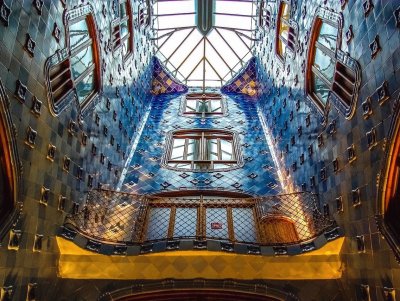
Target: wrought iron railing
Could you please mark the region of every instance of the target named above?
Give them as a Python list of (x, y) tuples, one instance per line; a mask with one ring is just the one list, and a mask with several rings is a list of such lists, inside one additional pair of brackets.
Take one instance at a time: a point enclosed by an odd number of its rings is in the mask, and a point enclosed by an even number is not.
[[(64, 237), (73, 239), (76, 232), (94, 243), (89, 249), (96, 249), (96, 243), (102, 243), (118, 245), (148, 245), (152, 243), (165, 241), (170, 243), (170, 249), (174, 249), (174, 243), (183, 240), (190, 240), (198, 242), (197, 246), (202, 246), (202, 241), (215, 240), (228, 244), (228, 251), (235, 244), (243, 244), (259, 246), (283, 246), (306, 243), (323, 234), (335, 229), (334, 221), (323, 215), (318, 208), (316, 194), (304, 192), (267, 197), (251, 198), (226, 198), (205, 196), (187, 197), (160, 197), (136, 195), (113, 191), (101, 190), (94, 190), (89, 193), (86, 203), (81, 210), (67, 217), (64, 226)], [(326, 237), (327, 241), (335, 237), (337, 233)]]

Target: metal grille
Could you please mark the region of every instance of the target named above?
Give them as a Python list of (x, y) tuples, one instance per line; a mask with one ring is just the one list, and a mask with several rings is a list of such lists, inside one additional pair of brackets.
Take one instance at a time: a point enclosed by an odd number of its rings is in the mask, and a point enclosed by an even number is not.
[[(323, 216), (318, 209), (316, 195), (309, 193), (298, 193), (259, 198), (221, 198), (200, 196), (196, 197), (184, 197), (169, 198), (140, 196), (112, 191), (98, 190), (93, 190), (89, 194), (86, 204), (80, 211), (67, 217), (65, 226), (71, 228), (92, 239), (110, 243), (143, 243), (161, 240), (177, 240), (186, 238), (199, 240), (214, 239), (233, 242), (252, 243), (262, 245), (282, 245), (303, 242), (311, 239), (321, 234), (334, 225), (333, 221)], [(292, 229), (296, 235), (293, 239), (284, 243), (272, 239), (271, 230), (267, 231), (264, 226), (275, 218), (291, 221)]]

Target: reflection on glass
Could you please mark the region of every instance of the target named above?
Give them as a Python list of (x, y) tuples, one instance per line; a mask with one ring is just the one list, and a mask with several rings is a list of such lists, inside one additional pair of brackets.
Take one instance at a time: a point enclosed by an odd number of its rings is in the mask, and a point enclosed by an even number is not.
[(288, 24), (284, 22), (281, 22), (280, 25), (279, 32), (281, 37), (282, 37), (287, 40), (288, 40), (289, 28)]
[(121, 3), (120, 6), (120, 17), (121, 19), (125, 17), (127, 14), (127, 3), (125, 2), (123, 3)]
[(285, 20), (289, 20), (290, 16), (289, 13), (290, 15), (289, 5), (287, 3), (283, 2), (282, 1), (281, 8), (281, 18)]
[(323, 104), (324, 106), (327, 103), (330, 89), (321, 79), (313, 74), (313, 89), (315, 93)]
[(212, 160), (212, 161), (220, 159), (218, 157), (218, 144), (217, 139), (210, 139), (208, 140), (207, 141), (207, 150), (206, 155), (204, 159), (207, 160)]
[(92, 70), (83, 80), (81, 80), (76, 86), (76, 88), (78, 96), (79, 103), (82, 104), (87, 97), (94, 91), (94, 74)]
[(282, 40), (278, 39), (278, 55), (279, 53), (282, 57), (285, 54), (286, 50), (286, 44), (283, 43)]
[(173, 147), (171, 157), (172, 160), (183, 160), (184, 150), (185, 143), (185, 139), (174, 139)]
[(329, 81), (333, 81), (334, 70), (335, 66), (335, 60), (330, 57), (323, 52), (318, 48), (316, 48), (315, 56), (314, 61), (314, 65)]
[(188, 145), (187, 156), (186, 160), (195, 160), (199, 155), (198, 156), (199, 150), (199, 140), (197, 139), (187, 139), (188, 141)]
[(221, 138), (221, 159), (224, 160), (233, 160), (233, 148), (232, 141), (226, 140), (222, 140)]
[(337, 28), (336, 28), (329, 24), (324, 22), (321, 26), (319, 35), (317, 41), (329, 49), (334, 52), (336, 51), (336, 44), (338, 31)]
[(89, 31), (86, 19), (84, 19), (80, 21), (69, 26), (69, 36), (70, 46), (71, 50), (75, 49), (77, 46), (85, 42), (90, 39)]
[(71, 58), (71, 64), (72, 72), (74, 79), (77, 79), (81, 74), (85, 72), (86, 69), (90, 67), (93, 63), (93, 58), (92, 47), (90, 46), (88, 47), (83, 49), (78, 53)]
[(121, 23), (120, 28), (121, 34), (121, 38), (125, 38), (123, 37), (127, 36), (128, 32), (128, 22), (127, 20), (122, 22)]

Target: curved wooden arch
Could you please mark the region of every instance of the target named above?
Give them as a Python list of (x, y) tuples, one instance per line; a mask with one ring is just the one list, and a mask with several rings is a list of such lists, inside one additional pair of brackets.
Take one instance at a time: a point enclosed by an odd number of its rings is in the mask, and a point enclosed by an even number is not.
[(300, 241), (299, 236), (296, 229), (295, 221), (288, 217), (281, 215), (271, 215), (261, 218), (260, 229), (264, 236), (263, 243), (268, 244), (279, 244), (294, 243)]
[(15, 136), (15, 127), (13, 124), (9, 108), (10, 103), (4, 87), (0, 79), (0, 164), (0, 191), (2, 198), (0, 202), (0, 239), (5, 236), (18, 219), (21, 209), (20, 195), (21, 187), (21, 165), (19, 159)]

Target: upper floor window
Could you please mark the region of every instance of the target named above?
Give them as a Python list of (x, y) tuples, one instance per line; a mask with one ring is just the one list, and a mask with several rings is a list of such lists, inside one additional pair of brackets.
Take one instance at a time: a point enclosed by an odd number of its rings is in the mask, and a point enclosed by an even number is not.
[(259, 25), (261, 28), (264, 24), (263, 25), (264, 21), (263, 23), (264, 13), (264, 1), (262, 0), (260, 1), (259, 12)]
[(281, 59), (285, 58), (288, 47), (291, 51), (295, 51), (295, 43), (296, 35), (294, 27), (290, 23), (290, 4), (283, 0), (280, 3), (278, 13), (277, 27), (276, 48), (276, 52)]
[(225, 110), (223, 103), (222, 97), (220, 94), (209, 93), (205, 94), (190, 94), (186, 95), (184, 103), (183, 112), (184, 115), (203, 117), (207, 117), (211, 115), (223, 115)]
[(119, 18), (113, 21), (112, 26), (113, 31), (112, 32), (112, 42), (114, 51), (118, 49), (122, 46), (122, 55), (124, 62), (129, 56), (133, 50), (133, 34), (132, 30), (133, 26), (132, 21), (132, 12), (129, 0), (119, 0)]
[(170, 149), (166, 152), (166, 157), (164, 162), (166, 166), (181, 169), (197, 171), (214, 170), (229, 169), (234, 167), (238, 167), (241, 163), (241, 158), (237, 148), (238, 144), (236, 135), (232, 132), (221, 130), (205, 130), (195, 129), (193, 130), (181, 130), (173, 132), (169, 143)]
[(314, 22), (309, 52), (306, 81), (306, 89), (308, 94), (316, 104), (322, 113), (326, 111), (328, 100), (331, 100), (337, 108), (349, 118), (350, 118), (354, 111), (360, 76), (357, 62), (344, 53), (339, 49), (340, 45), (341, 27), (342, 22), (340, 15), (320, 9), (317, 12), (317, 16)]
[(66, 15), (67, 26), (67, 48), (58, 51), (46, 61), (45, 68), (46, 81), (51, 112), (56, 116), (68, 105), (75, 100), (81, 114), (86, 109), (98, 93), (100, 89), (100, 82), (101, 80), (99, 62), (99, 51), (96, 36), (96, 31), (94, 19), (92, 15), (93, 10), (90, 5), (88, 5), (68, 11)]
[(151, 5), (150, 0), (145, 0), (141, 6), (139, 8), (139, 25), (145, 27), (149, 26), (151, 21)]

